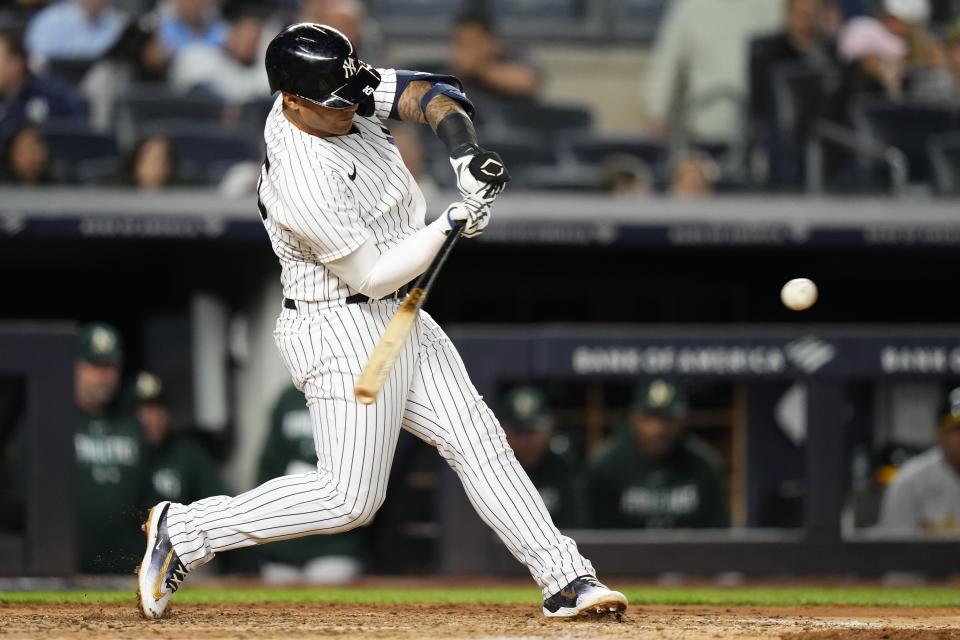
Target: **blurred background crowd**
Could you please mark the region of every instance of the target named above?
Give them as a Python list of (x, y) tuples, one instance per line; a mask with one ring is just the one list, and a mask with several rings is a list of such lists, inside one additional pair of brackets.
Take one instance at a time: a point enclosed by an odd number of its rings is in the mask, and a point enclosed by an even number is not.
[[(276, 32), (294, 21), (318, 21), (338, 27), (356, 43), (362, 57), (376, 66), (452, 72), (464, 80), (469, 96), (479, 105), (481, 138), (500, 152), (518, 177), (515, 189), (607, 191), (632, 198), (661, 193), (693, 198), (716, 192), (803, 191), (955, 193), (958, 188), (957, 98), (960, 94), (960, 24), (955, 0), (604, 0), (532, 0), (453, 3), (430, 0), (223, 0), (14, 0), (0, 8), (0, 175), (4, 182), (22, 185), (78, 184), (123, 185), (149, 191), (184, 185), (219, 186), (232, 194), (251, 191), (261, 150), (260, 129), (271, 102), (262, 61), (265, 45)], [(403, 130), (397, 137), (411, 170), (425, 185), (449, 185), (449, 173), (433, 139), (424, 132)]]

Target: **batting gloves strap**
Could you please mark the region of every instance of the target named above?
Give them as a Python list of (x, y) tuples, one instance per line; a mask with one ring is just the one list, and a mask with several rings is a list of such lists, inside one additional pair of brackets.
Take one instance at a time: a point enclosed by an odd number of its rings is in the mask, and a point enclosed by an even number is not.
[(485, 150), (475, 145), (465, 145), (455, 151), (450, 160), (454, 170), (458, 189), (463, 196), (479, 198), (485, 205), (490, 205), (503, 190), (510, 178), (503, 161), (497, 153)]
[(443, 214), (452, 230), (460, 221), (466, 221), (462, 235), (469, 238), (482, 234), (489, 222), (491, 208), (480, 199), (475, 197), (465, 197), (463, 201), (451, 203)]

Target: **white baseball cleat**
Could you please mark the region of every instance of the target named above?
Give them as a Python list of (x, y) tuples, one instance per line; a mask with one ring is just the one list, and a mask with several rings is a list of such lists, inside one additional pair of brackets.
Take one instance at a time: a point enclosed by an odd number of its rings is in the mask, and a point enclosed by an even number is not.
[(144, 617), (150, 619), (157, 619), (163, 616), (172, 595), (179, 587), (187, 572), (184, 566), (173, 549), (167, 529), (167, 512), (170, 502), (161, 502), (151, 509), (143, 528), (146, 534), (146, 549), (141, 564), (137, 569), (138, 583), (137, 597), (139, 610)]
[(603, 615), (608, 614), (613, 614), (619, 619), (627, 607), (627, 599), (622, 593), (611, 590), (591, 576), (581, 576), (574, 580), (561, 590), (543, 602), (543, 614), (547, 617), (562, 617), (566, 618), (589, 614)]

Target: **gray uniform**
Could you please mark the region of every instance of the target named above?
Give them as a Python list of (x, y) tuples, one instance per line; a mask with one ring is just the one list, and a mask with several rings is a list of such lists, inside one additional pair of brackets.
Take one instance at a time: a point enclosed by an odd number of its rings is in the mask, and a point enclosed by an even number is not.
[(937, 446), (906, 462), (884, 495), (878, 527), (886, 533), (919, 533), (960, 534), (960, 476), (946, 463), (941, 447)]

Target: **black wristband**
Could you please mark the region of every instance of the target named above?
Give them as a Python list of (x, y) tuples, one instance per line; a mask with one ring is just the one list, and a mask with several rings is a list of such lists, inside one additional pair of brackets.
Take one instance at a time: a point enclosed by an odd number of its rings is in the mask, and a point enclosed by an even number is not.
[(446, 147), (450, 157), (454, 158), (459, 157), (479, 148), (476, 133), (472, 122), (468, 116), (461, 112), (453, 112), (444, 117), (437, 126), (436, 134)]

